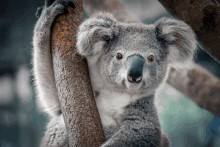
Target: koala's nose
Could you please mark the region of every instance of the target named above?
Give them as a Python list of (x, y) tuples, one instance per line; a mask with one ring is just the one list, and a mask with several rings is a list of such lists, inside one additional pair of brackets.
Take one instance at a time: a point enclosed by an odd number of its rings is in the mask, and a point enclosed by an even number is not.
[(132, 76), (128, 75), (127, 78), (129, 82), (133, 83), (137, 83), (141, 82), (142, 78), (142, 76)]
[(130, 56), (127, 58), (127, 63), (128, 71), (127, 78), (129, 82), (134, 83), (138, 83), (142, 81), (143, 73), (143, 69), (145, 61), (143, 57), (139, 55), (135, 54)]

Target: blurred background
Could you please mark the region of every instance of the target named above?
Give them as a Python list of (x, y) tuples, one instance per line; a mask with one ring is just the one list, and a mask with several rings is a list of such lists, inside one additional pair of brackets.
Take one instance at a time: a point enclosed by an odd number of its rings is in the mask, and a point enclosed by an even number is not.
[[(34, 26), (37, 20), (35, 13), (38, 7), (44, 5), (44, 1), (13, 0), (0, 0), (0, 147), (37, 147), (44, 132), (47, 121), (47, 115), (38, 110), (35, 104), (35, 94), (33, 86), (33, 78), (31, 74), (31, 67), (32, 39)], [(169, 135), (170, 140), (173, 147), (220, 147), (220, 118), (216, 117), (207, 111), (198, 107), (189, 99), (168, 84), (165, 84), (159, 93), (159, 96), (156, 100), (156, 104), (158, 109), (159, 115), (164, 132)], [(125, 0), (127, 8), (138, 16), (146, 23), (153, 23), (159, 18), (164, 16), (171, 17), (157, 0)], [(205, 52), (200, 48), (195, 57), (195, 61), (203, 66), (218, 77), (220, 77), (220, 65), (210, 57), (210, 55)], [(85, 18), (88, 16), (84, 13)]]

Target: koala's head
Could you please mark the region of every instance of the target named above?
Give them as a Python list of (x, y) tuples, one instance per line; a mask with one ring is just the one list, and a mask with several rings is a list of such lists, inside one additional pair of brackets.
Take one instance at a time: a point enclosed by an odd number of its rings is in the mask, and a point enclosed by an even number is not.
[(144, 93), (147, 91), (156, 90), (161, 83), (166, 79), (167, 71), (169, 66), (181, 67), (188, 62), (192, 60), (194, 52), (196, 48), (196, 41), (195, 34), (189, 26), (183, 22), (178, 20), (165, 18), (161, 19), (152, 25), (136, 24), (138, 23), (128, 24), (118, 22), (109, 14), (99, 14), (99, 15), (83, 22), (79, 28), (77, 44), (77, 48), (79, 53), (87, 58), (89, 63), (90, 61), (97, 66), (101, 77), (107, 81), (107, 83), (119, 90), (124, 90), (133, 93)]

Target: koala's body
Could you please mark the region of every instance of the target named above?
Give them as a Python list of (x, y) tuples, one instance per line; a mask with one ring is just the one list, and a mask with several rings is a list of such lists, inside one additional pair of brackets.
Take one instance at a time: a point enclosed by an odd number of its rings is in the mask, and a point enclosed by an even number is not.
[[(154, 24), (149, 25), (133, 23), (129, 24), (119, 22), (111, 15), (107, 13), (100, 13), (94, 17), (86, 20), (80, 25), (77, 37), (77, 47), (78, 53), (87, 58), (90, 74), (91, 81), (98, 109), (106, 138), (106, 142), (102, 144), (103, 147), (134, 146), (147, 146), (151, 147), (162, 146), (169, 146), (169, 142), (165, 135), (161, 132), (161, 128), (154, 102), (154, 98), (157, 90), (166, 79), (169, 67), (172, 66), (181, 67), (188, 62), (192, 60), (194, 52), (196, 48), (196, 40), (194, 32), (188, 25), (181, 21), (173, 19), (161, 19)], [(68, 146), (68, 137), (61, 111), (56, 90), (50, 50), (50, 28), (55, 17), (59, 14), (64, 12), (65, 8), (70, 2), (66, 1), (60, 3), (56, 2), (52, 5), (47, 1), (43, 10), (38, 10), (42, 13), (35, 27), (33, 40), (34, 50), (34, 56), (33, 61), (35, 82), (40, 102), (52, 118), (48, 124), (41, 146)]]

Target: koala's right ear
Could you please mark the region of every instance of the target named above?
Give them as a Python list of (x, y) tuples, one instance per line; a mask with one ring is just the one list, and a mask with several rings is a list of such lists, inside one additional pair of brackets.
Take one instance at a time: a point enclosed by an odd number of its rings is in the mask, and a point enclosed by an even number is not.
[(155, 31), (158, 42), (165, 48), (164, 52), (168, 53), (168, 56), (167, 56), (169, 64), (174, 67), (179, 68), (185, 67), (189, 65), (187, 63), (192, 62), (194, 53), (197, 48), (197, 45), (196, 36), (194, 32), (189, 25), (182, 21), (175, 19), (166, 18), (162, 18), (156, 22)]
[(116, 32), (116, 21), (111, 14), (105, 13), (101, 13), (99, 14), (93, 18), (88, 19), (81, 24), (77, 35), (77, 49), (79, 53), (80, 54), (86, 57), (97, 57), (101, 55), (107, 48), (106, 47), (109, 43), (113, 36)]

